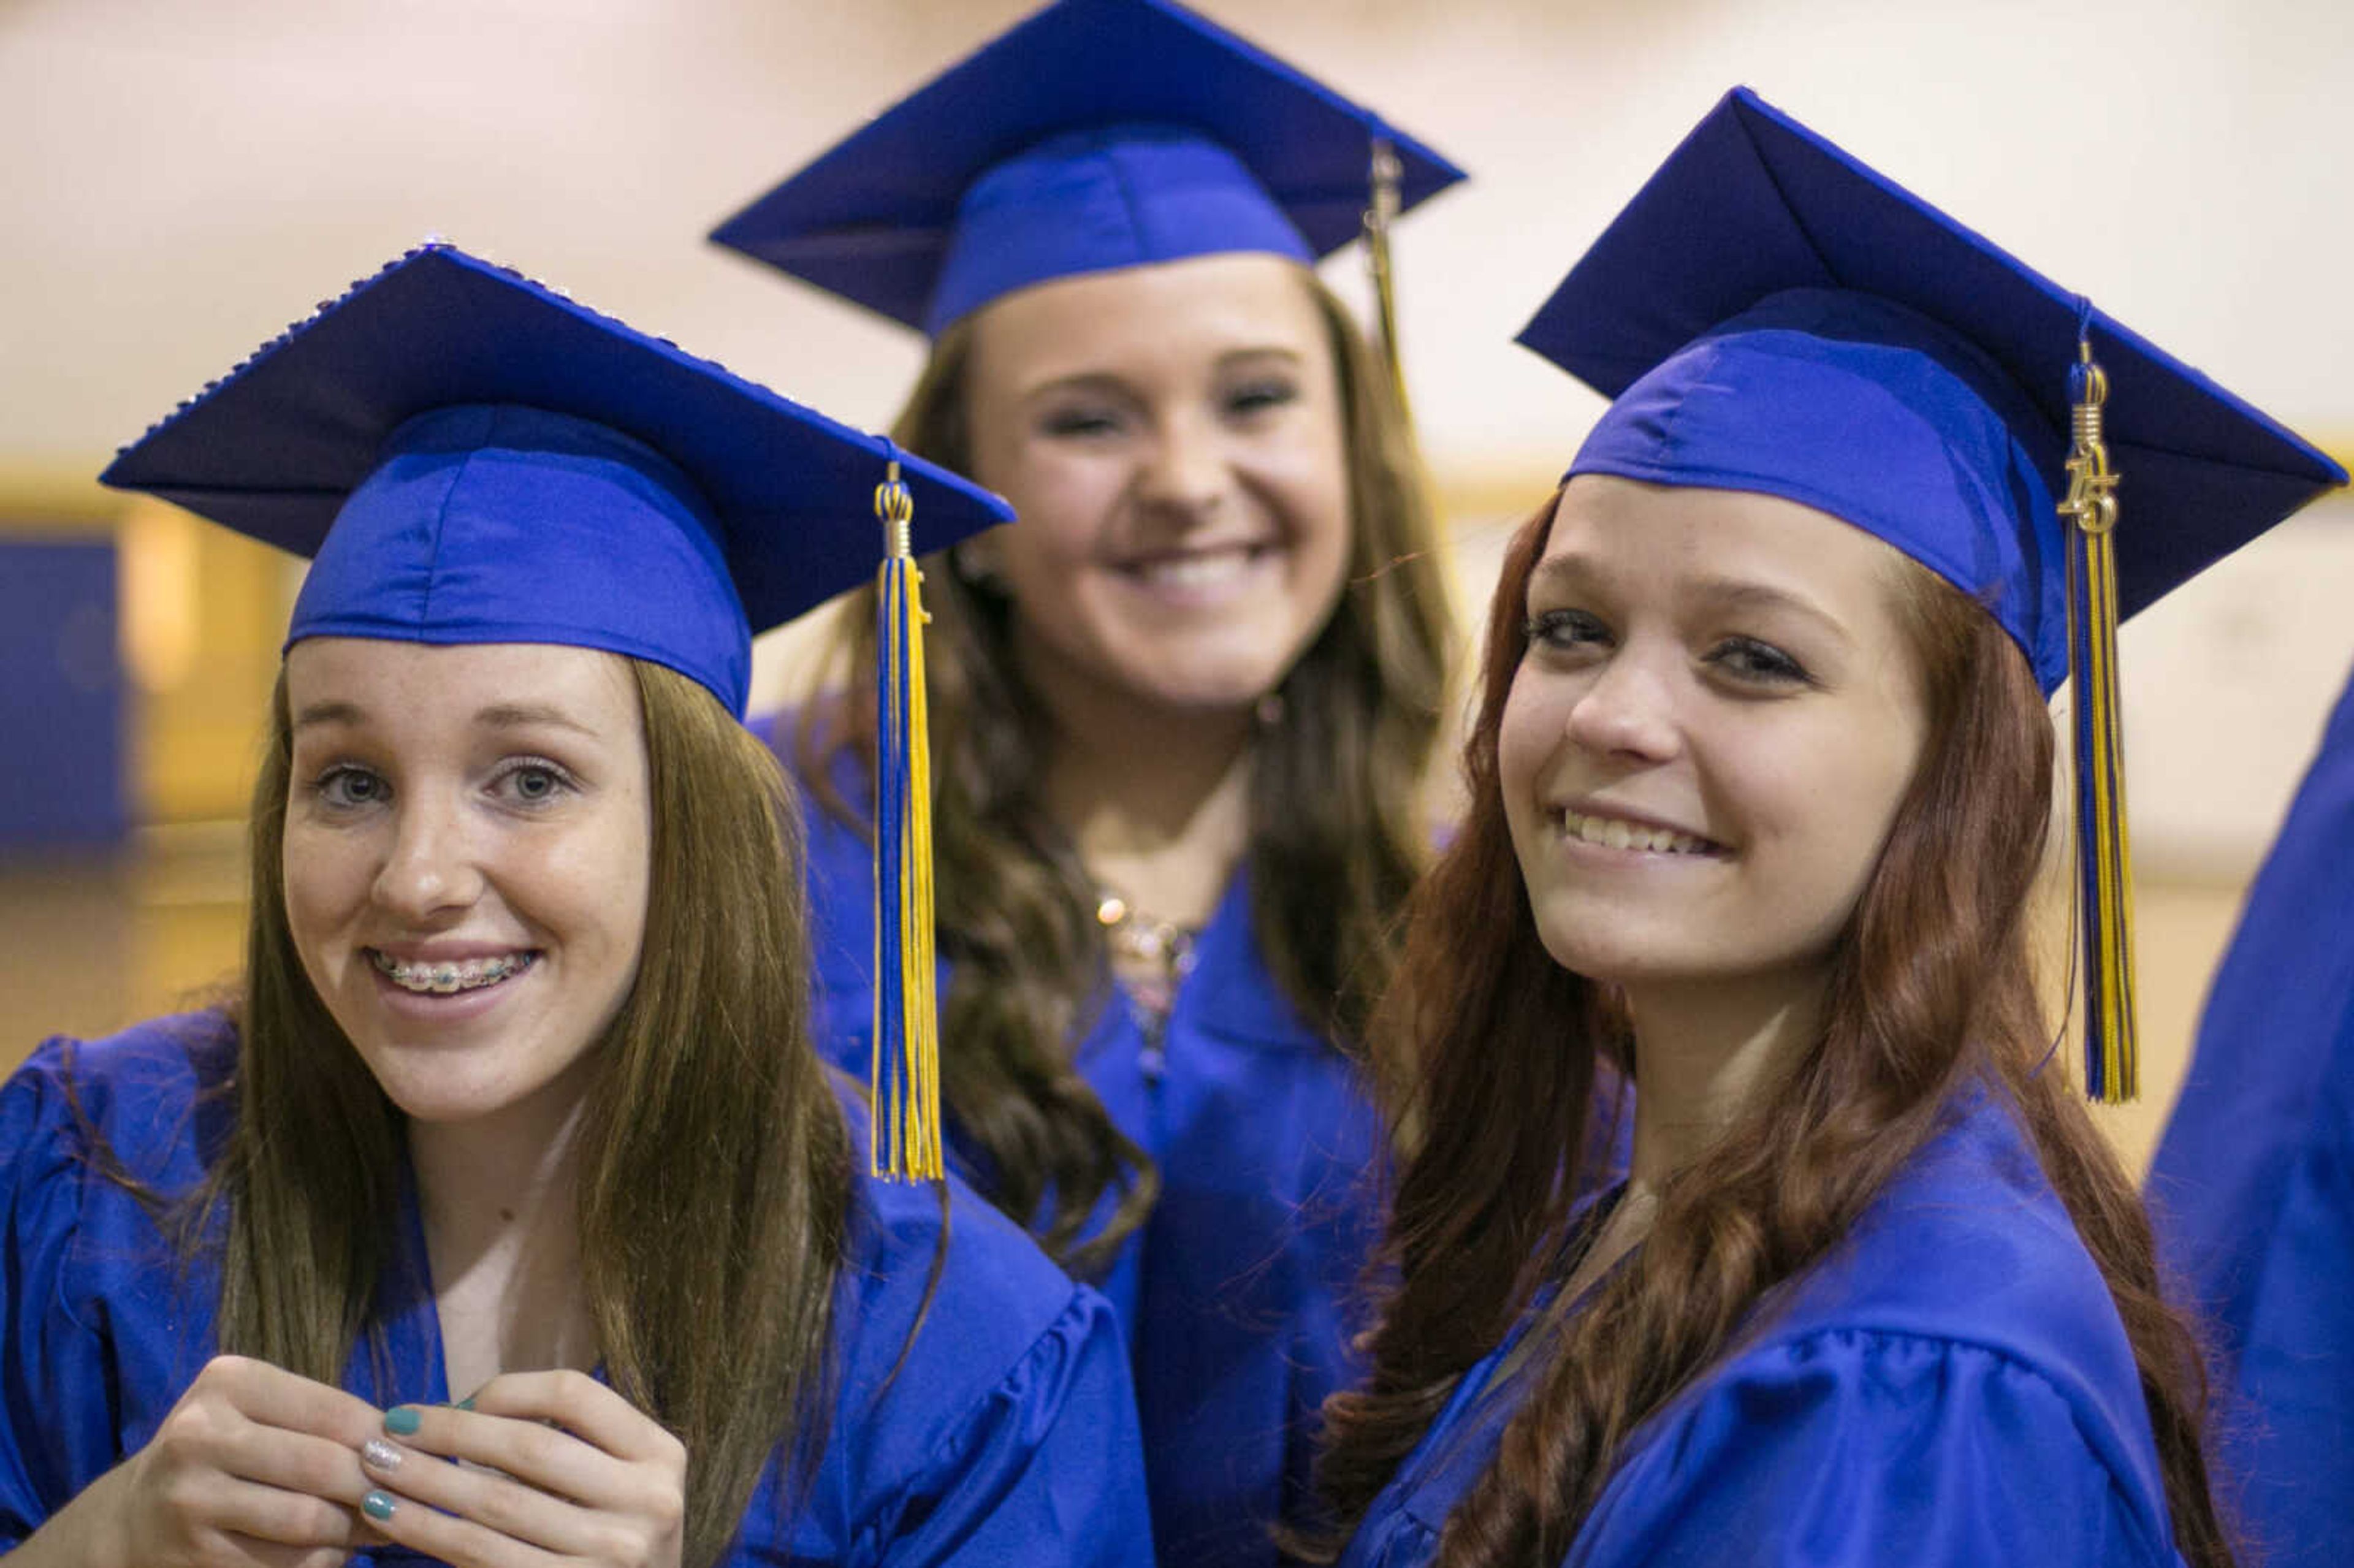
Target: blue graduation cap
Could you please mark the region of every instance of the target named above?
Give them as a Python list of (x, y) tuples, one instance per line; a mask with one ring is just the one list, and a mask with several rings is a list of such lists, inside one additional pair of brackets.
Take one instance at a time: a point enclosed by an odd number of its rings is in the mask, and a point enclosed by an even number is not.
[[(968, 482), (572, 302), (547, 287), (445, 245), (429, 243), (322, 306), (122, 451), (101, 478), (108, 485), (149, 493), (313, 561), (286, 641), (334, 635), (439, 644), (534, 641), (602, 650), (658, 662), (695, 680), (740, 717), (748, 694), (750, 638), (881, 571), (892, 620), (884, 630), (885, 747), (905, 771), (923, 756), (922, 675), (913, 552), (940, 549), (1013, 515), (1007, 504)], [(930, 940), (928, 792), (920, 777), (902, 779), (882, 836), (881, 897)], [(906, 1119), (877, 1105), (877, 1157), (896, 1156)], [(927, 952), (920, 992), (896, 1003), (923, 1012), (910, 1028), (926, 1041), (932, 980)], [(936, 1082), (936, 1070), (911, 1058), (906, 1082)]]
[(2108, 1098), (2134, 1092), (2127, 862), (2115, 689), (2115, 625), (2348, 477), (2337, 464), (2274, 420), (1741, 88), (1703, 119), (1568, 274), (1518, 340), (1614, 400), (1569, 468), (1668, 484), (1761, 492), (1797, 501), (1866, 528), (1985, 604), (2027, 655), (2046, 694), (2073, 673), (2087, 982), (2088, 1087)]
[(1464, 177), (1451, 163), (1324, 86), (1170, 0), (1056, 0), (907, 98), (721, 225), (710, 238), (931, 334), (1002, 294), (1055, 278), (1214, 253), (1260, 250), (1312, 262), (1365, 230), (1377, 160), (1392, 185), (1375, 223)]
[(896, 461), (913, 504), (915, 549), (935, 550), (1012, 515), (1004, 503), (962, 480), (497, 266), (434, 243), (407, 254), (263, 348), (119, 454), (101, 482), (150, 493), (313, 562), (287, 639), (345, 634), (429, 642), (545, 641), (591, 647), (652, 660), (695, 679), (740, 716), (748, 693), (750, 638), (872, 576), (884, 551), (873, 492)]

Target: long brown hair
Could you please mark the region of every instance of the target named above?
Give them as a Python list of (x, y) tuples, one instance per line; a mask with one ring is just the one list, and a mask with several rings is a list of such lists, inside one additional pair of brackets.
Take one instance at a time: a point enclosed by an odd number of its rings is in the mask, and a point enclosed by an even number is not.
[[(808, 1037), (799, 816), (773, 758), (702, 687), (663, 667), (631, 661), (649, 751), (653, 867), (641, 965), (632, 991), (596, 1050), (602, 1062), (578, 1128), (578, 1224), (583, 1286), (610, 1384), (682, 1438), (689, 1453), (684, 1561), (698, 1567), (719, 1560), (779, 1443), (791, 1437), (798, 1480), (822, 1443), (833, 1282), (843, 1255), (850, 1163), (841, 1113)], [(292, 742), (281, 674), (252, 814), (250, 908), (233, 1128), (195, 1204), (194, 1236), (222, 1213), (219, 1349), (251, 1355), (330, 1384), (340, 1381), (392, 1255), (383, 1216), (397, 1211), (406, 1155), (401, 1116), (345, 1040), (304, 972), (289, 930), (281, 847), (291, 782)]]
[[(1082, 1274), (1102, 1266), (1147, 1214), (1158, 1185), (1144, 1153), (1119, 1132), (1072, 1061), (1075, 1040), (1109, 997), (1108, 960), (1093, 888), (1065, 831), (1045, 811), (1041, 781), (1055, 736), (1017, 671), (1007, 602), (935, 559), (927, 568), (931, 713), (938, 794), (934, 821), (939, 950), (956, 965), (941, 1019), (943, 1094), (951, 1118), (981, 1155), (992, 1202), (1037, 1233), (1055, 1258)], [(1331, 618), (1281, 685), (1287, 718), (1257, 743), (1247, 856), (1255, 922), (1271, 973), (1300, 1012), (1343, 1044), (1356, 1043), (1394, 961), (1393, 920), (1426, 855), (1420, 793), (1439, 731), (1454, 626), (1423, 476), (1385, 375), (1342, 306), (1308, 272), (1340, 376), (1352, 522), (1348, 584)], [(835, 654), (852, 689), (835, 722), (809, 708), (795, 739), (803, 777), (829, 784), (845, 750), (873, 777), (871, 675), (874, 613), (871, 591), (846, 608)], [(971, 471), (965, 387), (973, 334), (969, 320), (943, 332), (894, 432), (902, 446), (960, 471)], [(1123, 1192), (1110, 1222), (1084, 1245), (1078, 1240), (1107, 1192)]]
[[(2107, 1282), (2138, 1364), (2180, 1551), (2199, 1568), (2224, 1568), (2232, 1553), (2211, 1494), (2201, 1445), (2205, 1379), (2194, 1338), (2161, 1299), (2147, 1224), (2130, 1184), (2062, 1072), (2038, 1072), (2049, 1041), (2030, 959), (2029, 903), (2048, 821), (2053, 748), (2049, 716), (2024, 658), (1983, 609), (1908, 561), (1899, 609), (1924, 674), (1931, 726), (1921, 766), (1831, 963), (1820, 1039), (1706, 1154), (1666, 1184), (1646, 1243), (1536, 1349), (1531, 1394), (1446, 1526), (1438, 1561), (1453, 1566), (1560, 1560), (1638, 1428), (1729, 1350), (1769, 1290), (1819, 1261), (1934, 1132), (1951, 1093), (1967, 1078), (1991, 1080), (2014, 1101), (2048, 1177)], [(1599, 1146), (1589, 1130), (1596, 1063), (1626, 1059), (1636, 1048), (1597, 986), (1554, 965), (1542, 947), (1505, 826), (1496, 761), (1502, 708), (1526, 647), (1523, 597), (1550, 528), (1550, 502), (1514, 539), (1490, 612), (1478, 722), (1464, 749), (1469, 819), (1412, 906), (1397, 980), (1374, 1029), (1402, 1068), (1387, 1086), (1392, 1109), (1424, 1130), (1399, 1173), (1391, 1230), (1373, 1268), (1393, 1277), (1370, 1340), (1370, 1381), (1326, 1403), (1330, 1441), (1319, 1475), (1341, 1533), (1310, 1549), (1329, 1561), (1473, 1363), (1499, 1342), (1575, 1244), (1570, 1207), (1596, 1173), (1572, 1162)]]

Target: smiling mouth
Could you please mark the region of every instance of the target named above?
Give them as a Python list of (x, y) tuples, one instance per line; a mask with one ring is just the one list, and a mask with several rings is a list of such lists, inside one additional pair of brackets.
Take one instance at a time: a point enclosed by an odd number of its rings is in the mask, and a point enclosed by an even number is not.
[(1241, 578), (1278, 548), (1271, 544), (1250, 544), (1156, 556), (1122, 564), (1119, 571), (1148, 586), (1182, 590), (1214, 588)]
[(499, 984), (525, 971), (537, 960), (536, 951), (525, 951), (495, 958), (469, 959), (458, 962), (434, 962), (405, 963), (376, 949), (366, 949), (373, 967), (399, 989), (416, 994), (453, 994)]
[(1678, 855), (1710, 856), (1723, 854), (1723, 846), (1697, 836), (1668, 829), (1654, 828), (1619, 819), (1589, 815), (1564, 809), (1553, 813), (1564, 834), (1585, 843), (1609, 849)]

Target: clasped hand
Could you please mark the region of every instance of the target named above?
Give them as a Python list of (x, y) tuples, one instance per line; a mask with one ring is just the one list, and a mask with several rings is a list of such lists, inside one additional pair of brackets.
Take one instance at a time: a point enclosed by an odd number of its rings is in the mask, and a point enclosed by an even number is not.
[(80, 1499), (91, 1540), (110, 1538), (96, 1557), (151, 1568), (334, 1568), (375, 1541), (391, 1541), (460, 1568), (675, 1568), (682, 1552), (685, 1451), (674, 1436), (609, 1388), (577, 1372), (515, 1373), (493, 1379), (463, 1407), (399, 1406), (382, 1414), (355, 1396), (255, 1360), (224, 1356), (208, 1362), (144, 1447)]
[(385, 1436), (363, 1444), (362, 1461), (376, 1486), (361, 1500), (369, 1525), (387, 1538), (461, 1568), (552, 1568), (556, 1563), (619, 1568), (676, 1568), (682, 1549), (686, 1451), (674, 1436), (608, 1387), (576, 1371), (502, 1374), (459, 1407), (398, 1406), (385, 1414)]

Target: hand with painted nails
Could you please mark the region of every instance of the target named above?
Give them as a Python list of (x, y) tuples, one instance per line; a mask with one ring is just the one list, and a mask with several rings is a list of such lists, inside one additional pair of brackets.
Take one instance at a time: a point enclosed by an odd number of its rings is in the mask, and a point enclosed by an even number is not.
[(371, 1527), (386, 1538), (461, 1568), (498, 1568), (557, 1560), (603, 1568), (677, 1568), (683, 1546), (686, 1452), (675, 1436), (613, 1391), (578, 1371), (502, 1374), (460, 1407), (397, 1406), (383, 1417), (382, 1433), (359, 1445), (359, 1457), (373, 1486), (361, 1505)]
[(380, 1421), (376, 1408), (351, 1394), (256, 1360), (225, 1355), (207, 1363), (143, 1447), (97, 1481), (8, 1557), (12, 1568), (55, 1563), (94, 1568), (334, 1568), (367, 1538), (359, 1508), (368, 1483), (353, 1450)]

